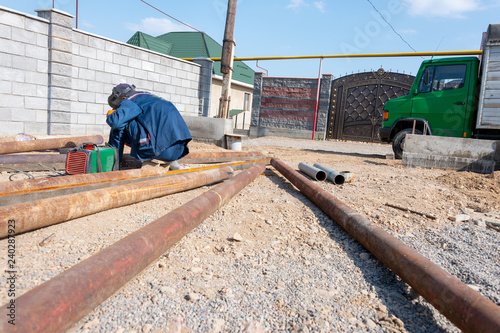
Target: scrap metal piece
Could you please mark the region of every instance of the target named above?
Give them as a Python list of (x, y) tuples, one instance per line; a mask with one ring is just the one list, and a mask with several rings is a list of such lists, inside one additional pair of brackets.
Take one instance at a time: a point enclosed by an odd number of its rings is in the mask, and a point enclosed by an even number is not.
[(327, 177), (331, 182), (335, 184), (340, 185), (344, 184), (345, 180), (345, 176), (319, 163), (315, 163), (313, 166), (324, 171), (325, 172)]
[(20, 141), (4, 142), (0, 143), (0, 154), (5, 154), (25, 152), (46, 150), (50, 149), (69, 148), (77, 147), (80, 144), (88, 142), (97, 144), (101, 144), (105, 141), (101, 135), (96, 135), (94, 136), (68, 137), (64, 138), (55, 138), (34, 140)]
[(395, 273), (399, 276), (438, 310), (460, 329), (466, 332), (498, 332), (500, 328), (500, 308), (485, 297), (470, 288), (458, 279), (445, 271), (363, 216), (352, 209), (284, 163), (276, 159), (271, 159), (271, 165), (275, 168), (312, 201), (326, 213), (338, 224)]
[[(46, 282), (15, 299), (16, 308), (24, 310), (18, 312), (15, 326), (9, 324), (7, 320), (0, 320), (0, 332), (35, 332), (62, 332), (78, 321), (118, 290), (174, 245), (178, 241), (192, 230), (262, 173), (265, 168), (265, 164), (259, 164), (239, 174), (144, 227)], [(7, 308), (8, 304), (4, 304), (2, 308)]]

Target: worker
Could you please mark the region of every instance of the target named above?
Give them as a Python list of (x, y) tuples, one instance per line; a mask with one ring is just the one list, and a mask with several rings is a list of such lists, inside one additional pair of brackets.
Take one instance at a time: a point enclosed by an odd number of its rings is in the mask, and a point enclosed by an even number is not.
[(189, 153), (188, 144), (192, 139), (188, 128), (176, 107), (170, 102), (147, 92), (137, 92), (134, 85), (123, 83), (114, 87), (111, 94), (108, 98), (108, 103), (112, 109), (108, 112), (106, 122), (111, 127), (109, 139), (109, 144), (119, 150), (119, 159), (122, 160), (124, 145), (129, 145), (131, 149), (130, 156), (143, 162), (143, 166), (148, 165), (169, 167), (170, 171), (184, 168), (176, 161)]

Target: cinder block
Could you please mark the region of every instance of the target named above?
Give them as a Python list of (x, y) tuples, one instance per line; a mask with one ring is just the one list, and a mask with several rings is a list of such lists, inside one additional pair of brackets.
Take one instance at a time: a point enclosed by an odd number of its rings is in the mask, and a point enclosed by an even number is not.
[(9, 108), (1, 108), (0, 111), (0, 122), (7, 121), (12, 121), (12, 113), (13, 109)]
[(55, 74), (65, 76), (71, 76), (72, 74), (72, 68), (70, 65), (59, 63), (52, 63), (51, 70), (50, 68), (51, 74)]
[(142, 50), (136, 50), (136, 54), (135, 58), (144, 61), (148, 61), (150, 53), (146, 51)]
[(48, 130), (48, 126), (46, 122), (25, 122), (24, 125), (25, 130), (23, 131), (26, 133), (34, 135), (47, 135)]
[(36, 110), (36, 122), (38, 123), (42, 123), (47, 124), (48, 116), (48, 111), (46, 110)]
[(70, 126), (70, 131), (71, 135), (80, 136), (87, 135), (86, 129), (86, 125), (80, 124), (76, 124), (72, 123)]
[(50, 87), (50, 94), (52, 99), (67, 100), (71, 100), (71, 93), (72, 91), (70, 87), (66, 88), (62, 87)]
[(48, 35), (49, 28), (49, 24), (46, 22), (44, 22), (36, 20), (29, 20), (29, 24), (26, 24), (25, 27), (26, 30), (31, 31), (37, 34)]
[(153, 63), (156, 64), (160, 64), (161, 60), (161, 57), (159, 55), (153, 54), (149, 54), (148, 59), (148, 61)]
[(52, 28), (52, 37), (55, 37), (68, 40), (73, 40), (73, 32), (72, 28), (68, 28), (56, 25), (53, 25)]
[(89, 41), (88, 45), (93, 48), (99, 50), (104, 50), (105, 48), (105, 41), (104, 39), (93, 36), (89, 36)]
[(136, 49), (135, 47), (127, 45), (116, 45), (120, 48), (119, 49), (117, 53), (119, 53), (127, 57), (134, 58), (138, 57), (135, 55), (138, 53), (144, 52), (146, 51)]
[(50, 101), (50, 105), (49, 107), (51, 111), (69, 112), (74, 110), (73, 109), (72, 105), (73, 103), (69, 100), (51, 99)]
[(74, 31), (72, 38), (73, 44), (77, 44), (83, 46), (88, 46), (89, 44), (89, 36), (79, 31)]
[(96, 76), (96, 71), (88, 69), (81, 68), (79, 69), (78, 78), (81, 79), (92, 81), (95, 80)]
[(48, 73), (48, 71), (49, 65), (47, 61), (43, 60), (41, 60), (37, 59), (37, 72), (44, 73)]
[(96, 123), (96, 118), (94, 114), (91, 114), (86, 113), (82, 114), (78, 114), (78, 121), (77, 119), (78, 124), (95, 125)]
[(88, 63), (89, 59), (88, 58), (73, 54), (72, 63), (73, 66), (75, 67), (87, 69), (88, 67)]
[(3, 24), (19, 28), (24, 28), (26, 19), (25, 17), (18, 14), (9, 12), (2, 10), (1, 16), (1, 20)]
[(36, 38), (36, 34), (23, 28), (19, 28), (13, 27), (12, 30), (12, 38), (13, 40), (27, 44), (31, 44), (36, 45), (37, 40)]
[(74, 102), (70, 104), (71, 110), (71, 112), (74, 113), (86, 113), (87, 111), (87, 105), (86, 103)]
[(142, 61), (138, 59), (134, 58), (129, 58), (128, 61), (128, 66), (135, 69), (141, 69), (142, 67)]
[(150, 61), (143, 61), (142, 64), (142, 70), (149, 71), (154, 71), (154, 63), (148, 62)]
[(78, 94), (78, 100), (79, 102), (88, 103), (95, 103), (96, 100), (94, 92), (84, 91), (79, 91)]
[(25, 57), (14, 57), (12, 63), (12, 67), (16, 69), (20, 69), (26, 71), (30, 71), (35, 72), (37, 71), (38, 63), (36, 59)]
[(128, 61), (129, 57), (121, 55), (122, 54), (113, 54), (113, 58), (112, 61), (114, 64), (123, 65), (125, 66), (128, 65)]
[(1, 97), (0, 100), (0, 107), (9, 108), (23, 108), (24, 106), (24, 96), (6, 95)]
[(108, 111), (110, 107), (109, 106), (106, 101), (106, 104), (101, 104), (89, 103), (87, 106), (87, 112), (93, 114), (99, 114), (101, 115)]
[(22, 122), (15, 122), (11, 121), (7, 122), (3, 121), (0, 121), (0, 135), (10, 135), (14, 134), (23, 133), (24, 131), (24, 123)]
[(70, 124), (71, 122), (71, 113), (67, 112), (49, 111), (49, 119), (51, 123), (61, 123)]
[(96, 59), (97, 57), (97, 50), (93, 48), (88, 46), (80, 45), (79, 50), (79, 55), (87, 58)]
[(88, 135), (103, 135), (106, 141), (108, 141), (107, 140), (109, 133), (109, 127), (106, 123), (106, 125), (101, 125), (95, 124), (97, 125), (86, 125), (86, 130)]
[(47, 48), (48, 50), (49, 42), (48, 35), (46, 34), (37, 34), (37, 41), (36, 45), (40, 47)]
[(49, 134), (52, 135), (67, 135), (71, 134), (71, 129), (70, 124), (62, 124), (52, 123), (50, 124), (49, 125)]
[(135, 69), (131, 68), (127, 66), (120, 66), (120, 72), (119, 74), (124, 76), (133, 77)]
[(109, 41), (105, 41), (105, 50), (108, 51), (115, 53), (121, 53), (121, 45), (115, 42)]
[(25, 56), (26, 48), (26, 44), (13, 40), (11, 40), (0, 38), (0, 50), (4, 53), (16, 55), (21, 56)]
[(64, 88), (71, 87), (72, 81), (71, 77), (53, 74), (50, 78), (50, 85), (54, 87), (62, 87)]
[(156, 82), (159, 81), (160, 77), (161, 76), (157, 73), (153, 72), (147, 72), (147, 77), (146, 79), (150, 81)]
[(48, 73), (34, 72), (24, 72), (24, 81), (27, 83), (32, 83), (36, 84), (36, 85), (47, 86), (48, 78)]
[(96, 71), (104, 71), (104, 62), (100, 60), (92, 59), (88, 59), (88, 69)]
[(134, 72), (134, 78), (145, 80), (147, 80), (148, 76), (148, 72), (143, 70), (135, 69)]
[(113, 76), (111, 73), (99, 72), (95, 72), (95, 81), (99, 82), (110, 83), (116, 82), (117, 81), (113, 81)]
[(0, 24), (0, 38), (8, 39), (12, 39), (12, 29), (10, 26), (2, 24)]
[(55, 50), (52, 50), (51, 53), (51, 61), (65, 64), (72, 65), (72, 54)]
[(115, 64), (109, 63), (105, 63), (105, 72), (113, 74), (119, 74), (120, 72), (120, 66)]
[(37, 86), (34, 84), (30, 84), (18, 82), (13, 82), (12, 85), (12, 94), (16, 95), (27, 96), (31, 96), (36, 97), (37, 95)]
[(12, 121), (20, 121), (24, 122), (28, 121), (34, 121), (36, 118), (36, 114), (35, 110), (31, 110), (25, 109), (23, 110), (16, 110), (18, 111), (12, 113)]

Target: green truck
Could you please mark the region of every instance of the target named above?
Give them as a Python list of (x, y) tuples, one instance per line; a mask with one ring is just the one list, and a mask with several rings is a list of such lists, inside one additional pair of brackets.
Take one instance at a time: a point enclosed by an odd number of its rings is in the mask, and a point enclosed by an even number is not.
[(456, 137), (488, 139), (500, 139), (500, 24), (490, 24), (483, 38), (483, 53), (481, 57), (458, 57), (427, 60), (423, 61), (408, 95), (387, 101), (384, 106), (383, 121), (378, 133), (381, 141), (391, 143), (396, 158), (402, 158), (406, 134), (417, 134)]

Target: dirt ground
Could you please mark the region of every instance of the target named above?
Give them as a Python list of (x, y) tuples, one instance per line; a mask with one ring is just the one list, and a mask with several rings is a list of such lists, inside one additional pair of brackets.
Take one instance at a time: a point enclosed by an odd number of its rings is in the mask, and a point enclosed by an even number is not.
[[(495, 221), (500, 220), (500, 171), (490, 175), (484, 175), (468, 172), (403, 167), (400, 160), (386, 159), (385, 154), (388, 146), (364, 144), (371, 153), (359, 153), (349, 142), (310, 142), (309, 148), (297, 148), (278, 145), (260, 144), (257, 139), (253, 145), (247, 146), (243, 143), (243, 151), (258, 151), (281, 160), (298, 170), (298, 162), (305, 162), (309, 164), (320, 163), (337, 171), (352, 171), (353, 180), (340, 186), (327, 181), (316, 183), (352, 208), (395, 235), (409, 235), (420, 232), (424, 228), (436, 228), (450, 224), (463, 223), (451, 221), (456, 215), (466, 213), (472, 220)], [(206, 191), (210, 186), (205, 187), (106, 211), (17, 236), (19, 277), (17, 284), (18, 293), (22, 294), (101, 250)], [(247, 242), (238, 249), (220, 242), (206, 245), (189, 236), (182, 240), (181, 248), (188, 253), (195, 253), (196, 260), (206, 263), (205, 269), (216, 271), (217, 264), (208, 262), (209, 254), (232, 251), (237, 258), (259, 251), (261, 240), (285, 240), (284, 230), (277, 226), (278, 221), (296, 222), (300, 232), (305, 226), (310, 204), (304, 205), (305, 199), (299, 196), (293, 186), (285, 187), (276, 185), (276, 180), (283, 177), (269, 165), (267, 171), (217, 212), (210, 219), (224, 219), (225, 226), (212, 227), (213, 233), (211, 237), (223, 240), (231, 238), (237, 233)], [(165, 266), (173, 272), (181, 269), (187, 262), (174, 258), (163, 258), (153, 266), (155, 270)], [(194, 142), (190, 144), (190, 151), (225, 151), (214, 145)], [(389, 207), (387, 203), (434, 216), (435, 220), (418, 214)], [(4, 285), (0, 290), (0, 301), (5, 304), (9, 299)], [(104, 322), (104, 310), (96, 310), (94, 316)], [(8, 181), (9, 173), (1, 171), (0, 182)], [(53, 234), (45, 246), (40, 246), (40, 241)], [(6, 254), (6, 243), (4, 239), (1, 243), (2, 252)], [(74, 329), (81, 328), (88, 319), (84, 319)], [(303, 141), (297, 140), (297, 147), (304, 146)], [(294, 140), (275, 138), (285, 140), (293, 146)], [(2, 260), (0, 267), (6, 264), (7, 260)], [(33, 173), (38, 177), (44, 173)]]

